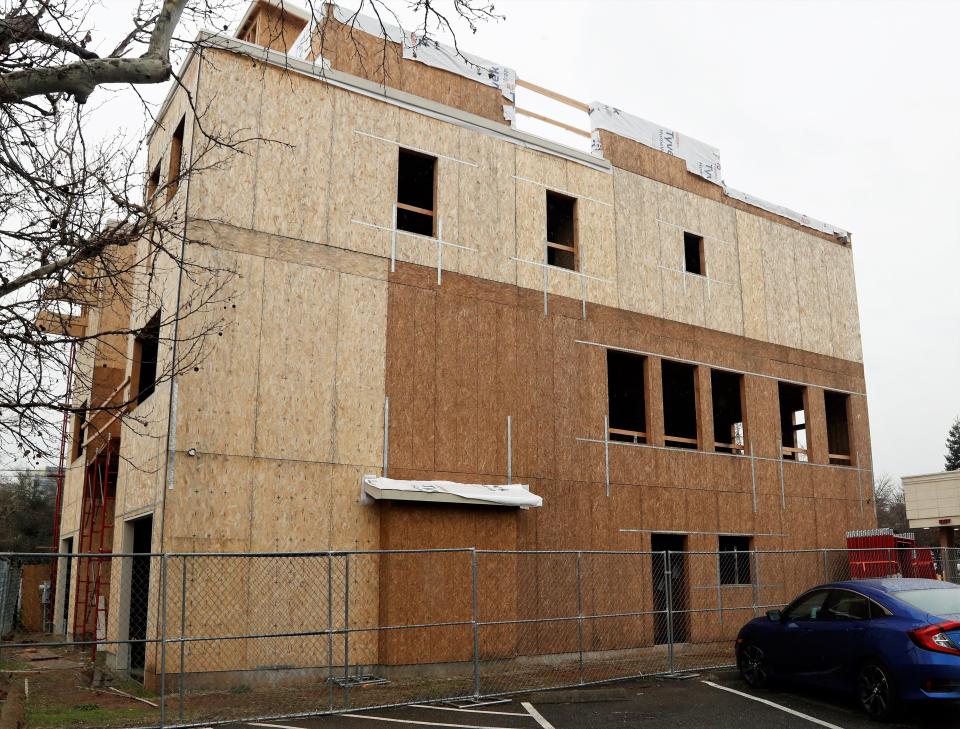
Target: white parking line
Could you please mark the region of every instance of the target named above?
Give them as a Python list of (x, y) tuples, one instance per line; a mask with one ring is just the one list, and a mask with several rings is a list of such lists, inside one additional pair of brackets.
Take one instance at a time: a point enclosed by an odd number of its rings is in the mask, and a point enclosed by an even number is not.
[(828, 729), (844, 729), (839, 726), (808, 715), (771, 701), (748, 694), (731, 688), (708, 681), (704, 680), (701, 682), (716, 689), (723, 690), (772, 707)]
[(251, 722), (247, 724), (250, 726), (271, 728), (272, 729), (304, 729), (304, 727), (295, 727), (287, 725), (274, 724), (270, 723), (261, 723)]
[(340, 716), (352, 718), (365, 719), (423, 726), (438, 727), (444, 727), (458, 729), (520, 729), (515, 727), (504, 728), (498, 727), (492, 727), (488, 725), (440, 723), (406, 719), (401, 719), (375, 716), (364, 714), (341, 714)]
[(521, 705), (538, 724), (544, 729), (555, 729), (552, 724), (548, 721), (528, 702), (521, 702)]
[(459, 712), (486, 714), (509, 716), (527, 717), (528, 714), (520, 712), (512, 712), (474, 709), (428, 705), (413, 704), (408, 708), (415, 708), (441, 710)]

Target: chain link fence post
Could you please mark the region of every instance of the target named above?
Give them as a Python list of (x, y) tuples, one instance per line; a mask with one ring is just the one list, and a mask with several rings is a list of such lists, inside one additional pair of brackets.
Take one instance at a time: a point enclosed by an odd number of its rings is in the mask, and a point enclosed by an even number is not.
[(187, 556), (181, 556), (181, 599), (179, 649), (179, 720), (181, 724), (185, 722), (184, 716), (185, 664), (185, 643), (184, 638), (185, 632), (186, 610), (186, 593), (187, 583), (186, 574)]
[(669, 550), (664, 552), (664, 570), (667, 632), (668, 658), (668, 673), (674, 673), (674, 639), (673, 608), (671, 554)]
[(349, 662), (349, 603), (350, 581), (350, 553), (344, 554), (344, 666), (344, 699), (346, 708), (350, 708)]
[(160, 594), (161, 598), (161, 619), (159, 648), (161, 652), (160, 659), (160, 673), (159, 724), (161, 728), (166, 726), (166, 718), (165, 714), (166, 704), (166, 675), (167, 671), (166, 660), (167, 618), (167, 587), (168, 569), (167, 556), (164, 552), (161, 556)]
[(472, 598), (473, 654), (473, 680), (474, 698), (480, 698), (480, 675), (479, 652), (478, 591), (478, 557), (476, 547), (471, 548)]
[(333, 568), (333, 559), (332, 555), (329, 551), (327, 554), (328, 574), (327, 587), (327, 633), (328, 655), (328, 679), (330, 711), (334, 711), (334, 675), (333, 652), (334, 648), (333, 643), (333, 604), (332, 600), (333, 594), (332, 576)]
[(821, 552), (822, 556), (823, 576), (823, 582), (830, 582), (828, 571), (828, 554), (826, 549), (822, 549)]
[(578, 615), (578, 641), (579, 663), (579, 682), (582, 686), (584, 682), (584, 605), (582, 585), (582, 552), (578, 551), (576, 555), (576, 577), (577, 593)]

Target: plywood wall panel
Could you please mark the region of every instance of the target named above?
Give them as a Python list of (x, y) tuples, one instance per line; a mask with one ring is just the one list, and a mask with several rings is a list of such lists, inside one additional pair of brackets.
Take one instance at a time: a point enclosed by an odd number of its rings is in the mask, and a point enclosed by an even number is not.
[(801, 346), (799, 299), (797, 279), (796, 253), (789, 231), (781, 226), (764, 221), (760, 227), (764, 240), (763, 254), (764, 288), (766, 299), (766, 310), (769, 338), (775, 343), (796, 348)]
[(325, 243), (328, 184), (330, 173), (331, 127), (334, 113), (330, 87), (303, 76), (278, 69), (270, 69), (263, 79), (263, 95), (261, 105), (260, 134), (264, 141), (259, 142), (253, 225), (254, 229), (279, 235)]
[(478, 399), (477, 422), (478, 471), (487, 474), (507, 474), (507, 437), (506, 418), (513, 415), (512, 409), (515, 403), (513, 395), (518, 363), (516, 353), (516, 331), (513, 308), (481, 300), (477, 306), (477, 334), (478, 340), (477, 357)]
[(461, 472), (477, 472), (476, 420), (478, 401), (477, 382), (478, 346), (476, 326), (476, 304), (462, 297), (442, 296), (438, 299), (437, 322), (437, 358), (436, 381), (437, 389), (436, 466), (438, 470)]
[(251, 502), (252, 514), (250, 534), (250, 550), (260, 552), (320, 551), (331, 548), (331, 509), (332, 487), (328, 464), (283, 460), (253, 459), (248, 465), (251, 484)]
[(575, 284), (582, 285), (585, 297), (590, 301), (608, 306), (618, 306), (618, 281), (615, 215), (612, 207), (588, 200), (580, 200), (578, 204), (578, 243), (580, 254), (580, 272), (605, 280), (600, 282), (589, 278)]
[(542, 312), (521, 308), (516, 315), (517, 324), (516, 347), (518, 366), (516, 372), (517, 387), (513, 429), (514, 445), (514, 473), (523, 478), (543, 477), (551, 473), (551, 463), (549, 454), (553, 446), (554, 430), (554, 420), (551, 413), (554, 388), (553, 353), (553, 335), (543, 324)]
[(768, 336), (763, 249), (763, 241), (761, 231), (761, 221), (757, 218), (738, 211), (735, 217), (736, 221), (737, 247), (742, 295), (743, 318), (743, 335), (754, 339), (767, 340)]
[(828, 279), (825, 264), (825, 249), (834, 244), (809, 237), (804, 241), (801, 234), (795, 232), (793, 241), (796, 251), (798, 299), (802, 349), (830, 354), (834, 354), (834, 338), (832, 328), (831, 302), (828, 294), (829, 290)]
[(390, 246), (390, 233), (352, 222), (356, 220), (390, 228), (392, 224), (392, 211), (396, 196), (398, 147), (396, 143), (399, 133), (399, 109), (343, 90), (333, 94), (336, 101), (333, 127), (331, 168), (339, 172), (330, 176), (329, 209), (329, 244), (388, 258)]
[(260, 329), (259, 378), (253, 389), (257, 404), (257, 456), (329, 461), (334, 455), (334, 405), (337, 365), (337, 326), (340, 276), (334, 271), (297, 265), (266, 259), (264, 276), (263, 320)]
[[(201, 248), (190, 253), (190, 259), (200, 264), (237, 274), (221, 290), (220, 303), (205, 312), (192, 314), (181, 322), (181, 338), (189, 343), (191, 337), (213, 325), (222, 336), (213, 333), (204, 340), (205, 358), (196, 364), (198, 371), (189, 371), (178, 378), (177, 429), (178, 447), (211, 453), (249, 455), (253, 453), (256, 416), (257, 368), (259, 347), (250, 345), (259, 331), (262, 303), (263, 259), (210, 248)], [(183, 302), (191, 300), (191, 284), (186, 282)]]
[(245, 140), (240, 146), (239, 153), (227, 148), (217, 147), (213, 141), (195, 144), (194, 157), (205, 169), (190, 180), (190, 216), (211, 219), (243, 227), (252, 227), (254, 206), (253, 197), (258, 171), (258, 145), (252, 139), (259, 134), (262, 83), (250, 83), (252, 69), (255, 76), (266, 71), (263, 65), (251, 59), (207, 48), (203, 51), (197, 107), (204, 108), (204, 125), (211, 129), (242, 130), (241, 135)]
[(389, 287), (386, 391), (391, 403), (390, 424), (390, 463), (392, 467), (421, 469), (431, 471), (435, 468), (436, 402), (437, 377), (436, 372), (436, 293), (408, 286), (393, 285)]
[(516, 283), (516, 265), (509, 259), (517, 254), (515, 224), (516, 197), (515, 162), (516, 148), (512, 145), (505, 145), (489, 137), (460, 129), (460, 149), (464, 160), (471, 161), (478, 166), (460, 165), (459, 178), (459, 243), (477, 249), (477, 253), (452, 251), (444, 253), (458, 262), (458, 270), (466, 274), (508, 283)]
[(848, 248), (833, 247), (826, 249), (824, 258), (827, 269), (828, 288), (832, 321), (832, 330), (834, 334), (834, 356), (857, 362), (862, 362), (862, 353), (857, 299), (852, 257), (852, 251)]
[(387, 334), (387, 283), (343, 273), (339, 277), (339, 296), (336, 343), (336, 389), (334, 459), (337, 463), (376, 466), (382, 462), (385, 377), (385, 353)]

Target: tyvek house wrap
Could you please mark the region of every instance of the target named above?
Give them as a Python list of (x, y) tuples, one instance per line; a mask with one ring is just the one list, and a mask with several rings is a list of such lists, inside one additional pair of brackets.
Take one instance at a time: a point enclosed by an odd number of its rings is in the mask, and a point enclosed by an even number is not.
[(597, 130), (603, 129), (666, 153), (684, 159), (688, 171), (722, 187), (724, 195), (795, 221), (807, 227), (848, 240), (850, 235), (846, 230), (795, 211), (786, 207), (728, 187), (723, 181), (718, 149), (696, 139), (598, 102), (593, 102), (589, 106), (593, 153), (602, 156), (602, 147)]
[(502, 96), (511, 102), (515, 101), (515, 93), (517, 76), (515, 70), (494, 62), (423, 37), (414, 31), (405, 32), (399, 27), (336, 5), (333, 11), (336, 20), (357, 30), (401, 44), (404, 59), (411, 60), (461, 76), (500, 90)]
[(679, 157), (685, 160), (688, 171), (721, 186), (723, 186), (719, 153), (718, 149), (696, 139), (630, 114), (611, 106), (593, 101), (589, 106), (589, 114), (593, 142), (592, 146), (595, 153), (602, 152), (598, 131), (599, 128), (636, 141), (668, 154)]
[(366, 476), (363, 479), (364, 492), (371, 498), (389, 500), (440, 501), (449, 503), (482, 504), (522, 507), (541, 507), (543, 502), (542, 498), (530, 492), (528, 485), (516, 484), (497, 485), (479, 484), (469, 484), (438, 480), (433, 481), (392, 479), (384, 477)]

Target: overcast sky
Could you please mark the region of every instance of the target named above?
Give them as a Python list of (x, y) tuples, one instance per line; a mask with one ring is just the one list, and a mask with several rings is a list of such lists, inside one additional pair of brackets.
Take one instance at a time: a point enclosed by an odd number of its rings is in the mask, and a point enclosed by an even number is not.
[[(727, 184), (852, 231), (876, 473), (899, 475), (942, 471), (945, 435), (960, 407), (960, 187), (955, 180), (960, 165), (960, 86), (957, 82), (956, 30), (960, 25), (960, 3), (922, 2), (677, 1), (628, 1), (497, 0), (496, 7), (507, 19), (458, 35), (462, 48), (516, 69), (520, 77), (584, 101), (602, 101), (719, 147)], [(132, 3), (108, 0), (94, 18), (101, 36), (114, 41)]]

